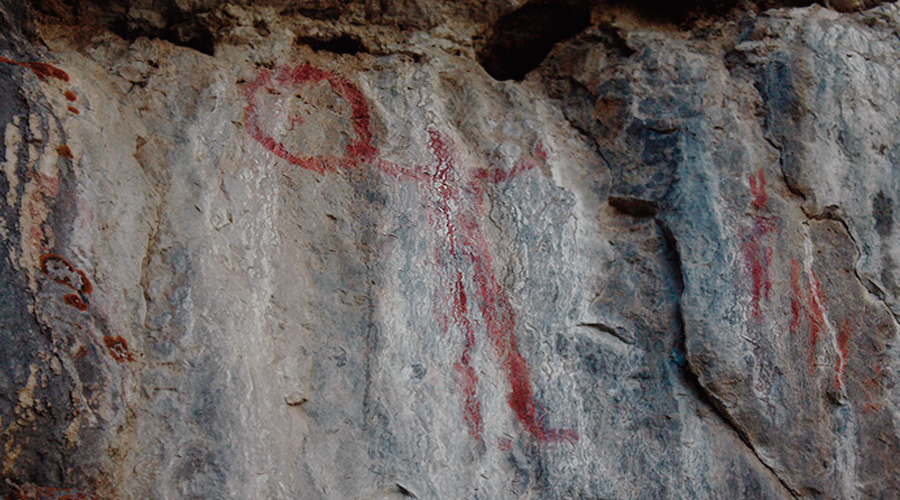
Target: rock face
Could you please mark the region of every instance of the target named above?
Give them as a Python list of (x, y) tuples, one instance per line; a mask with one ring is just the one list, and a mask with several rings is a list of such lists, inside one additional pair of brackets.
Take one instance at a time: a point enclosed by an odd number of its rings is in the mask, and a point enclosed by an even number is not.
[(0, 1), (0, 124), (4, 133), (0, 195), (2, 301), (0, 355), (0, 494), (9, 498), (160, 499), (545, 498), (549, 499), (900, 498), (900, 354), (896, 346), (900, 296), (900, 224), (893, 213), (900, 200), (900, 6), (866, 1), (807, 6), (767, 3), (700, 2), (659, 15), (652, 2), (405, 2), (247, 1), (14, 2)]

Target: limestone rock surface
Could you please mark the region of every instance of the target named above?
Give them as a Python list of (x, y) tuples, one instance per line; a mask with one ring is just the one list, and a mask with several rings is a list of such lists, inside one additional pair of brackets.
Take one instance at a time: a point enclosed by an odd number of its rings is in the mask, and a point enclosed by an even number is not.
[(900, 201), (900, 6), (881, 2), (701, 2), (659, 14), (652, 2), (401, 1), (395, 2), (136, 0), (122, 3), (1, 0), (0, 10), (0, 128), (3, 134), (0, 183), (0, 465), (6, 498), (149, 499), (503, 499), (900, 498), (900, 355), (896, 343), (900, 303), (900, 226), (894, 208)]

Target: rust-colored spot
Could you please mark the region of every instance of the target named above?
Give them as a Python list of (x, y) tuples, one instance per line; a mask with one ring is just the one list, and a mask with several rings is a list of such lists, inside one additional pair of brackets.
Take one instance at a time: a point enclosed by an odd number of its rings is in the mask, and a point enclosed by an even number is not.
[(111, 356), (117, 361), (121, 363), (134, 361), (134, 358), (128, 349), (127, 342), (122, 336), (105, 336), (103, 340)]
[(68, 106), (67, 109), (72, 113), (77, 115), (80, 114), (80, 111), (76, 108), (72, 106)]
[(64, 95), (68, 101), (73, 102), (77, 100), (77, 97), (75, 93), (71, 91), (65, 91)]
[(41, 272), (49, 277), (55, 282), (69, 287), (74, 291), (86, 295), (93, 293), (93, 287), (91, 282), (84, 271), (77, 269), (66, 259), (58, 255), (50, 253), (41, 256), (39, 260)]
[(0, 56), (0, 62), (28, 68), (37, 76), (41, 79), (54, 78), (67, 82), (69, 81), (69, 75), (64, 71), (49, 64), (41, 62), (22, 62), (14, 61)]
[(43, 255), (39, 259), (41, 272), (60, 284), (64, 284), (71, 287), (71, 279), (68, 273), (74, 273), (75, 269), (68, 260), (58, 255), (50, 253)]
[(79, 292), (86, 294), (91, 294), (93, 290), (92, 284), (83, 271), (77, 268), (75, 271), (81, 279), (81, 284), (79, 288)]
[(72, 293), (64, 296), (64, 302), (68, 305), (72, 306), (81, 311), (86, 311), (89, 307), (88, 303), (78, 294)]
[(67, 145), (61, 145), (57, 147), (57, 151), (59, 155), (59, 156), (70, 159), (73, 158), (73, 154), (70, 147)]

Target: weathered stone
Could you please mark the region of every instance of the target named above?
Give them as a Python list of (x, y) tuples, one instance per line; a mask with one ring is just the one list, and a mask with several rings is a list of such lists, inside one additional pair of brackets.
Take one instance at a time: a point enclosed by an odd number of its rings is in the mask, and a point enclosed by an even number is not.
[[(648, 3), (396, 2), (245, 2), (136, 0), (122, 3), (48, 2), (29, 8), (2, 1), (0, 124), (4, 130), (0, 217), (3, 292), (0, 424), (3, 476), (0, 494), (16, 498), (892, 498), (898, 496), (897, 314), (900, 308), (896, 157), (899, 8), (891, 3), (851, 15), (817, 6), (756, 12), (761, 7), (709, 1), (673, 16), (648, 16)], [(550, 54), (520, 66), (509, 59), (538, 48)]]

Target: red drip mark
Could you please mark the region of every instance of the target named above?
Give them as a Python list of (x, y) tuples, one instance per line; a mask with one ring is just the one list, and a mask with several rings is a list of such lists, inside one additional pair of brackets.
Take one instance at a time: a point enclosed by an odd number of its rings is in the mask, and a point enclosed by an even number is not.
[(70, 91), (66, 91), (64, 94), (65, 97), (68, 101), (73, 102), (77, 100), (77, 96), (74, 92)]
[(38, 62), (19, 62), (8, 59), (4, 57), (0, 57), (0, 62), (28, 68), (40, 79), (45, 80), (49, 77), (58, 79), (68, 83), (69, 80), (69, 75), (64, 71), (46, 63)]
[(80, 111), (76, 108), (72, 106), (67, 106), (68, 111), (69, 111), (72, 113), (77, 115), (80, 114)]
[[(274, 73), (263, 70), (254, 81), (245, 86), (243, 93), (247, 104), (244, 111), (245, 117), (245, 128), (252, 137), (276, 155), (300, 167), (321, 173), (355, 166), (361, 161), (373, 158), (376, 152), (372, 143), (372, 134), (369, 128), (370, 115), (367, 103), (362, 93), (354, 84), (342, 77), (306, 64), (297, 68), (282, 67)], [(324, 81), (328, 82), (332, 89), (350, 105), (352, 116), (352, 126), (355, 136), (346, 147), (343, 156), (339, 157), (331, 155), (315, 156), (303, 156), (301, 152), (291, 151), (265, 131), (257, 110), (257, 94), (260, 89), (265, 89), (271, 93), (281, 94), (272, 82), (280, 84), (289, 92), (297, 92), (306, 84)], [(303, 123), (302, 117), (296, 116), (290, 118), (292, 127)]]
[(73, 158), (73, 154), (69, 146), (67, 145), (61, 145), (57, 147), (57, 152), (59, 155), (61, 157), (69, 159)]
[(767, 233), (778, 231), (776, 220), (773, 216), (767, 216), (758, 212), (767, 208), (768, 197), (765, 190), (765, 178), (763, 170), (759, 168), (758, 176), (750, 175), (750, 187), (753, 198), (750, 206), (754, 209), (753, 220), (753, 227), (742, 230), (743, 245), (742, 249), (744, 257), (749, 267), (752, 283), (752, 316), (758, 321), (761, 317), (761, 299), (769, 300), (772, 284), (769, 272), (772, 260), (772, 249), (765, 243)]
[(73, 489), (64, 489), (45, 487), (38, 487), (31, 485), (26, 485), (18, 489), (13, 498), (16, 500), (97, 500), (96, 496), (85, 492)]
[(121, 363), (134, 361), (134, 357), (130, 352), (128, 348), (127, 342), (122, 336), (105, 336), (103, 340), (110, 354), (116, 361)]
[(78, 293), (68, 294), (63, 297), (65, 303), (81, 311), (86, 311), (89, 307), (89, 303), (85, 298), (93, 292), (93, 287), (91, 282), (83, 271), (74, 267), (67, 259), (55, 254), (44, 254), (39, 259), (39, 263), (41, 272), (57, 283), (64, 285)]
[(846, 319), (843, 324), (840, 332), (837, 337), (838, 351), (838, 355), (835, 370), (835, 385), (837, 389), (844, 389), (844, 375), (846, 368), (848, 352), (848, 344), (851, 333), (851, 328), (849, 319)]

